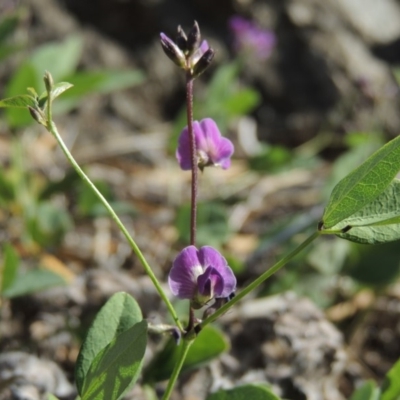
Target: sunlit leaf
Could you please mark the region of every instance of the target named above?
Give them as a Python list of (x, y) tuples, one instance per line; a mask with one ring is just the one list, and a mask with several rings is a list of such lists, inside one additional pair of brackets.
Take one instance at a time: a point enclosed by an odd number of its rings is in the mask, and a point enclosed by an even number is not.
[(118, 335), (128, 330), (134, 325), (142, 320), (142, 314), (139, 306), (135, 300), (127, 293), (120, 292), (113, 295), (102, 308), (96, 317), (88, 332), (79, 354), (76, 364), (75, 377), (78, 391), (81, 395), (85, 377), (95, 357)]
[(376, 383), (372, 381), (367, 381), (360, 387), (354, 391), (350, 399), (351, 400), (377, 400), (379, 399), (380, 391), (378, 387), (377, 389)]
[[(53, 85), (53, 87), (51, 95), (53, 100), (69, 89), (73, 87), (74, 86), (70, 83), (66, 82), (61, 82)], [(47, 101), (47, 92), (43, 92), (39, 99), (39, 104), (42, 108)]]
[(28, 95), (21, 95), (17, 96), (0, 100), (0, 107), (8, 107), (21, 108), (25, 108), (25, 109), (29, 106), (33, 107), (36, 105), (36, 101), (32, 96)]
[(400, 400), (400, 358), (389, 371), (386, 375), (384, 382), (382, 386), (382, 395), (380, 400)]
[(331, 228), (339, 231), (345, 228), (345, 232), (336, 236), (359, 243), (370, 244), (380, 244), (400, 239), (400, 180), (393, 180), (391, 184), (377, 198), (360, 210)]
[(270, 400), (280, 400), (280, 398), (272, 392), (269, 388), (264, 385), (258, 384), (247, 384), (228, 390), (221, 390), (208, 396), (206, 400)]
[[(224, 335), (214, 327), (210, 326), (206, 326), (200, 333), (190, 348), (182, 369), (182, 371), (185, 371), (200, 367), (229, 349), (229, 345)], [(146, 369), (143, 379), (147, 382), (155, 382), (167, 379), (170, 377), (174, 366), (178, 359), (181, 346), (177, 346), (174, 339), (170, 338), (162, 350), (155, 356), (150, 364)]]
[(141, 370), (142, 365), (147, 342), (147, 322), (143, 320), (120, 334), (109, 343), (94, 359), (84, 379), (81, 395), (81, 400), (117, 400), (123, 395), (125, 391), (135, 383)]
[(348, 175), (341, 181), (337, 184), (333, 190), (323, 216), (322, 221), (325, 229), (330, 229), (337, 224), (360, 210), (382, 193), (394, 178), (400, 169), (400, 136), (388, 143), (376, 152), (370, 157), (359, 167)]

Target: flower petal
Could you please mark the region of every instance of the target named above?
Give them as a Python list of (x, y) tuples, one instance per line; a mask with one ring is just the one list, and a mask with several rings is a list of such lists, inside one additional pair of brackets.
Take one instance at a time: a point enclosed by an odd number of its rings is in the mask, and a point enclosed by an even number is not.
[(183, 299), (192, 299), (197, 289), (197, 279), (199, 275), (203, 274), (203, 269), (198, 258), (198, 250), (193, 246), (188, 246), (180, 252), (174, 261), (168, 278), (168, 282), (172, 293), (176, 296)]
[(213, 297), (215, 296), (219, 297), (223, 290), (224, 284), (223, 278), (219, 272), (215, 268), (210, 266), (206, 269), (204, 273), (197, 278), (198, 288), (199, 293), (203, 296), (208, 296)]
[(191, 159), (190, 146), (190, 140), (189, 136), (188, 129), (186, 126), (181, 133), (178, 142), (178, 147), (176, 151), (176, 157), (180, 166), (182, 170), (191, 170), (192, 163)]
[(217, 160), (216, 164), (219, 164), (223, 169), (227, 169), (230, 166), (231, 162), (230, 157), (233, 155), (234, 151), (234, 146), (232, 142), (229, 139), (222, 137), (219, 143), (218, 148), (219, 159)]
[[(205, 246), (200, 248), (198, 254), (198, 258), (205, 271), (208, 267), (213, 267), (219, 274), (223, 280), (223, 287), (222, 289), (215, 287), (215, 297), (227, 297), (235, 290), (236, 286), (236, 279), (231, 269), (228, 265), (226, 260), (218, 251), (213, 248), (209, 246)], [(218, 288), (218, 294), (216, 293)]]

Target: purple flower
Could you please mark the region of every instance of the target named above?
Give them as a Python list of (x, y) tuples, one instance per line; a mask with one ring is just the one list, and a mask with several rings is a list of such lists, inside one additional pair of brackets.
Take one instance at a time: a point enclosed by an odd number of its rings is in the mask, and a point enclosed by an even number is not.
[[(229, 139), (222, 137), (217, 125), (211, 118), (205, 118), (199, 122), (194, 120), (193, 127), (196, 145), (197, 165), (201, 170), (207, 166), (220, 166), (224, 169), (228, 169), (231, 163), (230, 158), (234, 151), (234, 147), (232, 143)], [(183, 170), (190, 170), (192, 166), (192, 162), (190, 152), (190, 139), (188, 129), (186, 126), (182, 132), (179, 138), (176, 154), (177, 159), (180, 165)]]
[(276, 43), (276, 35), (271, 31), (259, 28), (255, 23), (240, 16), (234, 16), (229, 21), (229, 26), (234, 38), (234, 49), (238, 52), (249, 52), (254, 53), (255, 56), (261, 60), (267, 59), (270, 55)]
[(209, 246), (205, 246), (197, 250), (195, 246), (188, 246), (180, 252), (174, 261), (168, 279), (170, 288), (173, 294), (182, 299), (190, 299), (193, 307), (197, 309), (202, 307), (213, 298), (225, 298), (229, 296), (234, 292), (236, 285), (236, 279), (225, 258), (216, 250)]

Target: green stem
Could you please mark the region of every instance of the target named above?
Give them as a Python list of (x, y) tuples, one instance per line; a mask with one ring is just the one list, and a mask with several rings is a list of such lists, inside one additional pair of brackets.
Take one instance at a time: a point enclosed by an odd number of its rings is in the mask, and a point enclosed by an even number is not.
[(167, 400), (169, 399), (183, 365), (187, 355), (190, 347), (194, 340), (189, 340), (185, 339), (187, 340), (183, 340), (182, 346), (179, 358), (175, 364), (174, 369), (170, 378), (165, 392), (163, 396), (162, 400)]
[(81, 178), (95, 194), (108, 211), (111, 217), (115, 222), (125, 237), (133, 251), (138, 258), (154, 285), (160, 296), (166, 305), (173, 319), (180, 330), (183, 331), (183, 327), (171, 303), (167, 297), (154, 273), (137, 245), (111, 206), (108, 202), (77, 163), (63, 141), (54, 123), (51, 118), (51, 113), (48, 117), (47, 127), (46, 127), (49, 131), (56, 139), (64, 154), (75, 170)]
[(282, 267), (286, 264), (306, 247), (314, 240), (319, 236), (320, 232), (317, 231), (310, 236), (302, 243), (295, 249), (290, 253), (284, 257), (261, 275), (251, 283), (231, 300), (220, 308), (213, 314), (208, 317), (199, 325), (203, 328), (214, 321), (245, 296), (253, 290), (268, 278), (275, 273)]

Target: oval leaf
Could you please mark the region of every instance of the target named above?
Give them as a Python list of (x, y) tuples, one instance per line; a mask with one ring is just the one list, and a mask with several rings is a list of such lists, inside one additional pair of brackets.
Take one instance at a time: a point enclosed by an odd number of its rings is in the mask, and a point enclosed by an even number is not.
[(380, 400), (396, 400), (400, 399), (400, 358), (386, 375), (385, 380), (382, 386), (382, 395)]
[(384, 192), (380, 194), (377, 198), (362, 209), (333, 227), (332, 230), (339, 230), (346, 229), (344, 233), (336, 234), (341, 238), (359, 243), (368, 244), (381, 244), (400, 239), (400, 180), (394, 180)]
[(4, 253), (3, 268), (0, 267), (1, 274), (0, 281), (1, 282), (0, 289), (1, 287), (0, 293), (2, 293), (6, 290), (12, 285), (15, 280), (20, 260), (18, 254), (14, 248), (11, 244), (6, 243), (3, 249)]
[(80, 350), (76, 364), (75, 375), (78, 393), (82, 395), (83, 384), (91, 364), (98, 354), (102, 350), (118, 335), (129, 329), (142, 320), (142, 314), (139, 305), (128, 293), (120, 292), (113, 295), (102, 308), (97, 315), (92, 325), (89, 330)]
[(248, 384), (233, 389), (227, 390), (221, 390), (208, 396), (206, 400), (269, 400), (280, 400), (280, 398), (271, 392), (269, 388), (263, 385), (252, 384)]
[(384, 191), (394, 178), (400, 169), (400, 136), (388, 143), (376, 152), (370, 157), (359, 167), (348, 175), (335, 186), (330, 197), (328, 204), (325, 209), (322, 221), (325, 229), (329, 229), (361, 209), (376, 198), (378, 195)]
[(27, 108), (28, 106), (32, 107), (36, 107), (36, 101), (32, 96), (28, 95), (19, 95), (17, 96), (16, 96), (0, 100), (0, 107), (6, 107), (23, 108)]
[(376, 387), (376, 383), (372, 381), (367, 381), (360, 387), (354, 391), (350, 399), (351, 400), (378, 400), (380, 392), (379, 388)]
[(110, 343), (96, 356), (91, 364), (83, 384), (81, 400), (117, 400), (135, 383), (141, 370), (147, 342), (147, 322), (143, 320), (130, 328), (119, 335)]
[[(53, 100), (69, 89), (74, 86), (70, 83), (66, 82), (59, 82), (61, 83), (54, 84), (53, 88), (51, 92)], [(43, 92), (40, 97), (39, 100), (39, 106), (42, 107), (46, 104), (47, 100), (47, 92)]]
[[(229, 345), (224, 335), (214, 327), (210, 326), (206, 326), (200, 333), (190, 348), (183, 366), (182, 372), (201, 366), (229, 349)], [(167, 341), (165, 346), (154, 358), (144, 373), (143, 381), (148, 382), (155, 382), (164, 380), (169, 378), (180, 354), (180, 347), (176, 345), (175, 339), (171, 339)]]

